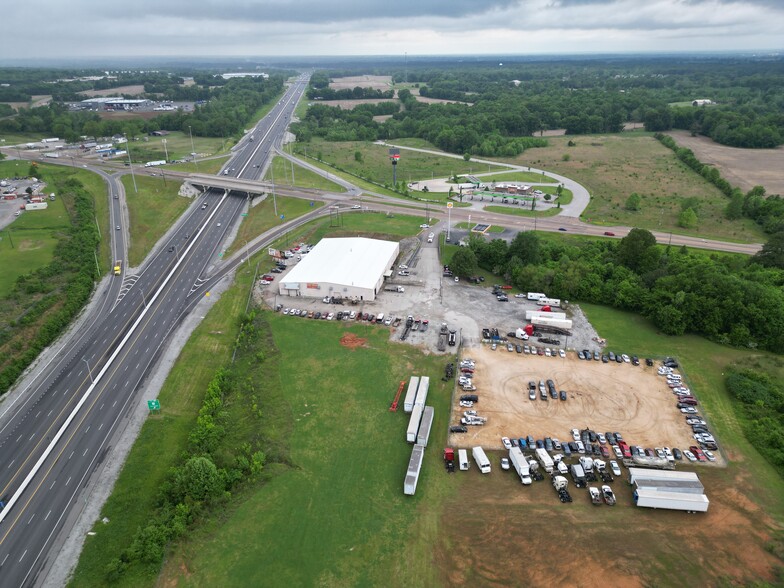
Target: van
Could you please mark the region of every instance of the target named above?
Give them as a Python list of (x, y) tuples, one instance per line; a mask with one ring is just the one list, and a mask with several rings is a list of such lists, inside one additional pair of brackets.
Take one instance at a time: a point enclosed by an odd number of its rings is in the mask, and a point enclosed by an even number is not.
[(467, 449), (458, 449), (459, 465), (459, 469), (462, 471), (466, 471), (470, 469), (470, 464), (467, 453)]
[(379, 313), (376, 318), (376, 323), (382, 323), (384, 319), (384, 313)]

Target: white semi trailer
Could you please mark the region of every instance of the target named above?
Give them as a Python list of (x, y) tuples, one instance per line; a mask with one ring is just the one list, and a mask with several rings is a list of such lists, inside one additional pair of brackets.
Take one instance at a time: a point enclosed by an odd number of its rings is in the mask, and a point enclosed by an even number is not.
[(509, 458), (512, 465), (519, 476), (523, 485), (530, 485), (532, 481), (530, 473), (530, 467), (526, 458), (519, 447), (513, 447), (509, 451)]

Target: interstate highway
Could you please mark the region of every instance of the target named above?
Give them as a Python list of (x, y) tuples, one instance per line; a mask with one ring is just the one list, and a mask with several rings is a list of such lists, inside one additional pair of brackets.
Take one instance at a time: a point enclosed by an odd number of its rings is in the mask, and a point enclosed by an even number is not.
[[(110, 456), (110, 438), (131, 408), (144, 398), (140, 386), (170, 333), (210, 285), (209, 272), (220, 263), (219, 255), (223, 241), (247, 203), (244, 197), (212, 190), (199, 197), (162, 244), (157, 247), (138, 274), (113, 278), (111, 287), (100, 304), (91, 325), (71, 337), (62, 352), (48, 362), (37, 379), (14, 404), (5, 403), (0, 408), (0, 494), (8, 505), (0, 514), (0, 577), (3, 586), (26, 586), (45, 581), (37, 575), (51, 558), (49, 552), (57, 534), (65, 531), (65, 519), (81, 498), (80, 494), (99, 464)], [(278, 146), (295, 107), (306, 86), (307, 78), (300, 78), (254, 129), (252, 143), (247, 135), (227, 165), (228, 175), (251, 179), (259, 177), (268, 163), (270, 152)], [(114, 227), (121, 224), (119, 202), (111, 196), (111, 220), (115, 251), (124, 251), (124, 230), (116, 231)]]

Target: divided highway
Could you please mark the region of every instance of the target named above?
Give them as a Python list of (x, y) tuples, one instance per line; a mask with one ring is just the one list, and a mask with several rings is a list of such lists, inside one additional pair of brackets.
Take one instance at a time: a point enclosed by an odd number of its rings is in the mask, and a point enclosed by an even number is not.
[[(65, 523), (97, 467), (111, 454), (110, 440), (130, 408), (144, 399), (141, 384), (173, 330), (216, 280), (223, 276), (235, 264), (220, 263), (220, 246), (247, 203), (245, 197), (211, 189), (199, 198), (150, 257), (138, 274), (117, 276), (98, 306), (93, 320), (80, 332), (74, 333), (61, 352), (44, 366), (33, 384), (13, 402), (0, 406), (0, 496), (7, 506), (0, 512), (0, 581), (3, 586), (28, 586), (45, 581), (38, 576), (51, 556), (49, 552), (58, 533), (67, 531)], [(307, 77), (303, 77), (291, 86), (282, 99), (240, 144), (225, 169), (226, 175), (258, 180), (270, 160), (270, 153), (278, 148), (295, 107), (306, 87)], [(118, 187), (113, 177), (106, 176), (110, 184), (114, 259), (124, 259), (125, 244), (122, 226)]]

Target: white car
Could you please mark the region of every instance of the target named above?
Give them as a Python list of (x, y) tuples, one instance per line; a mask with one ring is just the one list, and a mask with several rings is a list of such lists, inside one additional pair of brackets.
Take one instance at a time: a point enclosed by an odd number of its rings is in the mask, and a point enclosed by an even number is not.
[(680, 411), (684, 414), (697, 414), (697, 409), (693, 407), (685, 407), (680, 409)]
[(716, 459), (715, 455), (710, 451), (708, 450), (704, 450), (704, 454), (710, 462), (711, 461), (715, 461)]
[(696, 458), (692, 452), (688, 450), (683, 450), (683, 454), (689, 461), (694, 462), (696, 461)]
[(551, 352), (550, 348), (545, 348), (545, 355), (546, 357), (550, 357), (551, 356)]
[(334, 313), (329, 313), (327, 317), (327, 320), (333, 320), (334, 318)]
[(515, 298), (526, 298), (526, 295), (522, 293), (519, 293), (514, 295)]
[(501, 469), (505, 471), (510, 469), (510, 463), (508, 458), (504, 457), (500, 459), (500, 463)]
[(290, 309), (288, 308), (284, 308), (283, 313), (284, 315), (288, 315), (290, 313)]
[(628, 363), (630, 363), (630, 357), (626, 354), (622, 354), (622, 358), (623, 362)]
[(584, 454), (585, 452), (585, 447), (582, 441), (580, 440), (578, 440), (575, 442), (578, 448), (578, 453)]
[(603, 445), (606, 444), (606, 438), (604, 434), (600, 433), (598, 433), (597, 436), (599, 443)]
[(459, 404), (460, 407), (468, 408), (472, 408), (474, 403), (471, 401), (460, 401)]
[(617, 445), (613, 445), (612, 447), (615, 454), (618, 458), (622, 459), (623, 457), (623, 453), (619, 446)]
[(615, 477), (621, 476), (621, 471), (617, 461), (613, 460), (610, 460), (609, 464), (613, 474)]
[(361, 209), (361, 205), (357, 204), (355, 206), (354, 204), (351, 208), (356, 210), (357, 209)]
[(580, 432), (578, 429), (574, 428), (571, 431), (572, 436), (574, 440), (575, 441), (576, 441), (580, 440), (581, 436), (580, 437)]
[(420, 225), (420, 228), (425, 229), (430, 227), (430, 225), (426, 223), (424, 223)]
[(507, 437), (502, 437), (501, 440), (503, 445), (505, 449), (509, 450), (513, 447), (512, 446), (510, 439)]
[(561, 358), (565, 358), (566, 356), (565, 350), (564, 349), (560, 349), (559, 351), (559, 355)]

